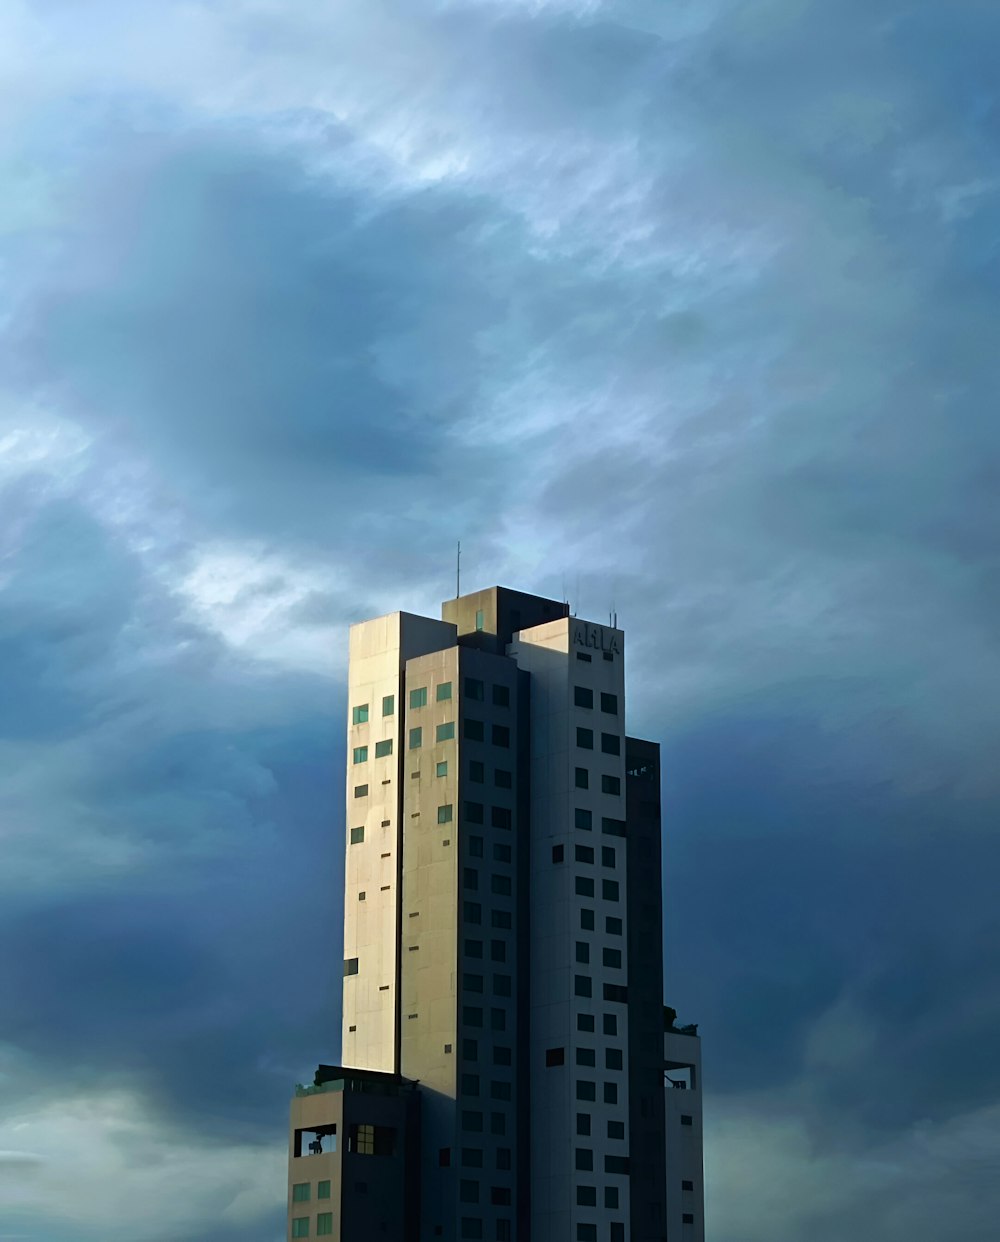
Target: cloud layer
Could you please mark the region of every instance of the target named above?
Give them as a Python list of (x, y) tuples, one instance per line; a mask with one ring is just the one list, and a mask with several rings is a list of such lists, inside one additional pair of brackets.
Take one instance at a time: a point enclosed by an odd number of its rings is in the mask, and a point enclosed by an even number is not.
[(941, 7), (810, 0), (353, 2), (322, 7), (296, 0), (66, 5), (19, 0), (0, 17), (3, 200), (0, 212), (0, 827), (2, 842), (0, 1218), (7, 1236), (45, 1242), (125, 1238), (121, 1193), (141, 1189), (150, 1242), (279, 1238), (283, 1125), (289, 1086), (337, 1048), (344, 636), (351, 620), (398, 607), (433, 613), (450, 588), (454, 540), (462, 538), (466, 579), (568, 595), (586, 616), (617, 610), (630, 635), (630, 728), (665, 744), (669, 998), (705, 1032), (710, 1233), (715, 1240), (990, 1240), (999, 1207), (985, 1157), (998, 1138), (996, 873), (998, 617), (997, 235), (1000, 193), (993, 64), (1000, 14), (977, 0)]

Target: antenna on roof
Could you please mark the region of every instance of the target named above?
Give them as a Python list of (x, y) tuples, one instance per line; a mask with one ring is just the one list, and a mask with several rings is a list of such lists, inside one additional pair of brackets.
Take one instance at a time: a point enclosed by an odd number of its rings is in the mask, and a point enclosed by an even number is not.
[(461, 550), (461, 545), (460, 540), (457, 543), (456, 566), (456, 598), (460, 598), (460, 572)]

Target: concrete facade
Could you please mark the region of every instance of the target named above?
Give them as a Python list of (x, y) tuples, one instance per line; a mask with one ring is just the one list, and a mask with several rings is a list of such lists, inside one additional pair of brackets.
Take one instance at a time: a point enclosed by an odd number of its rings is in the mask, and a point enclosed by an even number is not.
[[(415, 1120), (399, 1121), (411, 1139), (409, 1173), (385, 1163), (384, 1194), (399, 1193), (409, 1239), (516, 1242), (702, 1242), (700, 1065), (694, 1028), (678, 1028), (663, 1005), (659, 747), (625, 735), (624, 632), (571, 617), (564, 603), (493, 587), (443, 604), (441, 622), (400, 612), (352, 627), (350, 643), (345, 909), (343, 1060), (383, 1088), (383, 1099), (419, 1100), (420, 1142), (414, 1145)], [(348, 1121), (329, 1110), (336, 1092), (304, 1089), (293, 1105), (289, 1237), (319, 1235), (293, 1232), (293, 1191), (303, 1167), (295, 1136), (326, 1109), (341, 1134)], [(339, 1198), (329, 1217), (346, 1229), (355, 1193), (336, 1154), (322, 1151), (310, 1159), (330, 1162)], [(357, 1217), (367, 1237), (373, 1217), (363, 1203)], [(678, 1068), (683, 1085), (664, 1083), (668, 1063)]]

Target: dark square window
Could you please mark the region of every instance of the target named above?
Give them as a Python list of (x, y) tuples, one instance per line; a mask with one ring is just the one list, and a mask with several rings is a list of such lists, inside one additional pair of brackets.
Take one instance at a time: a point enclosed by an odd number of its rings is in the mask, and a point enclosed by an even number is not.
[(588, 897), (593, 897), (595, 893), (595, 887), (593, 878), (581, 876), (575, 876), (575, 891), (577, 895)]
[(592, 657), (589, 653), (576, 652), (576, 660), (583, 662), (592, 662)]
[(511, 1242), (511, 1223), (509, 1219), (503, 1218), (498, 1218), (495, 1223), (495, 1236), (496, 1242)]
[(577, 808), (575, 811), (575, 828), (590, 831), (592, 828), (593, 819), (591, 810)]
[(491, 1123), (490, 1130), (491, 1134), (502, 1136), (506, 1135), (506, 1117), (504, 1113), (500, 1112), (491, 1112)]
[(619, 1191), (617, 1187), (607, 1185), (604, 1189), (604, 1206), (608, 1209), (619, 1209)]
[(499, 1008), (491, 1008), (490, 1012), (491, 1020), (490, 1025), (492, 1031), (506, 1031), (506, 1010)]
[(475, 1204), (479, 1202), (479, 1182), (472, 1179), (462, 1179), (460, 1182), (460, 1201), (464, 1203), (470, 1203)]
[(611, 1082), (605, 1082), (603, 1085), (603, 1093), (604, 1103), (609, 1104), (617, 1104), (618, 1100), (618, 1084)]
[(593, 1014), (578, 1013), (576, 1025), (578, 1031), (591, 1033), (595, 1031), (595, 1019)]
[(586, 908), (580, 909), (580, 925), (582, 930), (595, 930), (595, 915), (593, 910)]
[(494, 724), (491, 731), (493, 745), (501, 747), (510, 747), (510, 728), (506, 726)]
[(439, 1149), (439, 1167), (450, 1167), (451, 1159), (451, 1148), (446, 1147)]
[(682, 1213), (682, 1223), (689, 1224), (694, 1224), (694, 1213)]
[(470, 857), (478, 858), (482, 858), (484, 853), (484, 843), (482, 837), (470, 836), (468, 839), (468, 850)]
[(463, 903), (463, 918), (466, 923), (471, 924), (481, 924), (482, 920), (482, 908), (480, 904), (467, 901)]
[(613, 847), (603, 846), (601, 851), (602, 857), (602, 866), (609, 868), (616, 868), (616, 851)]
[(499, 1187), (493, 1186), (491, 1189), (491, 1205), (498, 1206), (510, 1206), (511, 1202), (511, 1189), (504, 1187)]
[(623, 926), (622, 919), (614, 916), (607, 916), (605, 920), (606, 930), (606, 934), (620, 936), (623, 934)]
[(354, 958), (344, 959), (343, 966), (343, 973), (344, 977), (358, 974), (358, 970), (359, 958)]
[(511, 1082), (491, 1080), (490, 1091), (491, 1099), (501, 1101), (509, 1101), (511, 1098), (512, 1087)]
[(600, 701), (601, 711), (610, 714), (618, 715), (618, 700), (617, 695), (612, 693), (602, 692), (600, 696)]
[(512, 916), (510, 911), (498, 910), (493, 910), (491, 914), (491, 927), (495, 929), (504, 930), (510, 930), (512, 927)]
[(621, 783), (618, 777), (604, 774), (601, 779), (601, 784), (602, 792), (606, 794), (616, 795), (620, 795), (621, 789)]
[(495, 828), (507, 830), (511, 830), (512, 818), (512, 813), (510, 809), (502, 807), (494, 806), (491, 810), (491, 825)]
[(624, 1121), (619, 1121), (609, 1120), (607, 1123), (607, 1135), (610, 1140), (624, 1140), (625, 1136), (625, 1125)]
[(596, 1207), (597, 1201), (597, 1194), (596, 1187), (579, 1185), (576, 1190), (576, 1201), (579, 1206), (587, 1206)]
[(493, 976), (493, 989), (494, 995), (501, 997), (510, 997), (512, 992), (512, 982), (511, 975), (498, 973)]
[(462, 1110), (462, 1128), (470, 1132), (482, 1132), (483, 1128), (483, 1112), (474, 1110)]
[(586, 1113), (576, 1113), (576, 1134), (583, 1136), (590, 1136), (591, 1132), (591, 1115)]
[(577, 1224), (576, 1242), (597, 1242), (597, 1227), (595, 1223), (581, 1222)]
[(575, 1168), (579, 1171), (593, 1171), (594, 1166), (592, 1149), (584, 1148), (575, 1148)]
[(470, 1073), (463, 1073), (461, 1076), (461, 1091), (467, 1096), (478, 1097), (480, 1093), (480, 1080), (478, 1074)]
[(588, 976), (574, 975), (574, 994), (579, 997), (588, 998), (592, 996), (592, 979)]
[(628, 1157), (624, 1156), (610, 1155), (605, 1155), (604, 1161), (605, 1173), (614, 1175), (627, 1176), (629, 1172), (629, 1162)]
[(603, 1016), (603, 1034), (617, 1037), (618, 1029), (617, 1015), (605, 1013)]
[(575, 770), (575, 787), (585, 789), (589, 788), (589, 771), (585, 768), (576, 767)]
[(483, 1168), (483, 1149), (476, 1147), (463, 1147), (461, 1153), (461, 1159), (462, 1167), (469, 1168)]
[(483, 1238), (483, 1222), (480, 1218), (461, 1217), (460, 1237), (464, 1240), (471, 1240), (471, 1242), (477, 1242)]
[(463, 972), (462, 979), (462, 986), (465, 991), (482, 994), (484, 990), (484, 977), (482, 974), (467, 972)]
[(610, 1226), (610, 1235), (609, 1242), (625, 1242), (625, 1227), (623, 1222), (612, 1222)]
[(483, 741), (485, 736), (484, 725), (483, 721), (466, 717), (463, 724), (463, 735), (466, 740), (475, 741)]
[(491, 960), (495, 962), (505, 962), (507, 954), (507, 947), (505, 942), (494, 938), (491, 942)]
[(581, 964), (589, 964), (590, 960), (590, 948), (588, 942), (576, 942), (575, 950), (576, 956), (576, 961)]
[(681, 1115), (680, 1121), (682, 1126), (693, 1126), (693, 1115)]
[(512, 774), (509, 770), (499, 769), (494, 770), (495, 786), (499, 788), (509, 789), (512, 788)]
[(621, 1049), (607, 1048), (605, 1054), (606, 1069), (619, 1071), (623, 1069), (623, 1053)]
[(604, 900), (617, 902), (619, 899), (619, 883), (605, 878), (602, 882), (602, 896)]
[(354, 787), (354, 798), (360, 798), (368, 796), (369, 789), (368, 785), (365, 784)]
[(466, 801), (463, 806), (463, 817), (468, 823), (481, 824), (484, 822), (484, 808), (483, 804), (476, 802)]
[(603, 966), (614, 969), (621, 969), (622, 965), (622, 951), (618, 949), (614, 949), (605, 947), (602, 951)]
[(467, 867), (463, 869), (463, 881), (464, 887), (468, 890), (476, 890), (478, 887), (478, 872), (473, 868)]
[(596, 1054), (594, 1049), (590, 1048), (578, 1047), (576, 1050), (576, 1064), (581, 1066), (590, 1067), (596, 1067)]
[(596, 1101), (596, 1085), (593, 1081), (578, 1079), (576, 1083), (576, 1097), (578, 1100), (591, 1101)]
[(602, 733), (601, 738), (601, 749), (603, 753), (616, 756), (621, 754), (621, 740), (619, 735), (615, 734)]
[(462, 1043), (462, 1055), (463, 1059), (474, 1061), (478, 1059), (478, 1040), (473, 1038), (463, 1038)]
[(465, 939), (464, 944), (464, 951), (467, 956), (473, 958), (483, 958), (483, 941), (476, 939)]
[(506, 896), (510, 896), (512, 892), (512, 881), (510, 876), (494, 874), (491, 875), (491, 892), (496, 895)]
[(474, 1006), (463, 1006), (462, 1013), (462, 1019), (464, 1024), (469, 1027), (480, 1028), (483, 1026), (483, 1008)]
[(626, 833), (626, 828), (625, 821), (607, 817), (602, 817), (602, 832), (606, 835), (610, 835), (620, 837), (625, 837)]
[(553, 863), (562, 863), (564, 860), (564, 846), (561, 844), (557, 844), (552, 847), (552, 859)]
[(512, 1050), (509, 1046), (499, 1045), (495, 1045), (493, 1049), (493, 1064), (500, 1066), (510, 1066), (512, 1062)]
[(577, 727), (576, 732), (576, 743), (578, 747), (592, 750), (594, 747), (594, 732), (590, 729), (581, 727)]
[(606, 1001), (623, 1004), (627, 1004), (627, 986), (616, 984), (605, 983), (603, 987), (603, 996)]
[(502, 1147), (496, 1147), (496, 1166), (497, 1170), (510, 1170), (512, 1167), (512, 1153), (510, 1148)]
[(510, 863), (512, 858), (511, 846), (504, 844), (494, 844), (493, 849), (493, 858), (495, 862), (502, 863)]
[(469, 763), (469, 780), (475, 783), (483, 783), (485, 778), (485, 766), (482, 761), (472, 760)]
[(492, 701), (495, 706), (506, 707), (510, 705), (510, 690), (506, 685), (493, 684), (492, 689)]
[(588, 864), (593, 864), (595, 855), (593, 847), (581, 845), (575, 845), (575, 861)]
[(694, 1191), (694, 1184), (693, 1180), (682, 1180), (682, 1191)]
[(465, 681), (465, 694), (468, 699), (475, 701), (483, 701), (485, 696), (484, 681), (466, 676)]
[(593, 690), (587, 687), (576, 685), (574, 688), (574, 705), (578, 707), (587, 708), (593, 708), (594, 702), (594, 695)]

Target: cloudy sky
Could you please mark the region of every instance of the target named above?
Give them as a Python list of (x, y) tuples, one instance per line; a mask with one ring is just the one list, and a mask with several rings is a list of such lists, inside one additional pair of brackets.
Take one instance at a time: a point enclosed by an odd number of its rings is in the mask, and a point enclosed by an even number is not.
[(500, 583), (563, 597), (599, 620), (614, 602), (630, 639), (630, 729), (664, 744), (669, 1000), (704, 1032), (710, 1242), (994, 1242), (1000, 1195), (991, 1167), (1000, 1144), (999, 847), (1000, 172), (996, 0), (5, 0), (0, 15), (0, 1237), (5, 1242), (274, 1242), (282, 1237), (286, 1107), (292, 1084), (338, 1053), (345, 638), (349, 622), (401, 607), (433, 615), (451, 590), (454, 540), (462, 538), (467, 587)]

